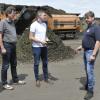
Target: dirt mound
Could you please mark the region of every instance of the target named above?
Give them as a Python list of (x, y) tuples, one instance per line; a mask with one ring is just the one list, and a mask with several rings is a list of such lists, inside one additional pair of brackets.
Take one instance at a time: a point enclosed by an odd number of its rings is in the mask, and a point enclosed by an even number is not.
[(73, 49), (71, 48), (69, 47), (71, 46), (65, 46), (62, 41), (57, 34), (56, 36), (55, 33), (51, 31), (48, 31), (47, 34), (52, 43), (53, 44), (48, 44), (48, 56), (50, 61), (57, 61), (69, 58), (73, 57), (75, 53)]
[[(63, 41), (56, 35), (55, 34), (54, 32), (50, 31), (48, 31), (47, 34), (49, 38), (51, 41), (52, 42), (48, 43), (48, 57), (49, 61), (59, 61), (65, 59), (70, 58), (74, 56), (74, 50), (70, 48), (70, 46), (65, 47), (67, 46), (63, 46), (65, 45), (61, 42)], [(30, 39), (29, 41), (28, 36), (29, 30), (25, 30), (23, 35), (19, 37), (17, 45), (17, 50), (18, 60), (22, 62), (29, 62), (33, 60), (32, 49)]]

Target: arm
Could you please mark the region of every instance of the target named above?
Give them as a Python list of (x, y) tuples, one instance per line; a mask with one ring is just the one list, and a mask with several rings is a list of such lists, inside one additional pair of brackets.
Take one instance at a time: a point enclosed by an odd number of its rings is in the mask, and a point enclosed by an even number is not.
[(2, 37), (2, 33), (0, 31), (0, 43), (1, 53), (4, 54), (6, 53), (6, 49), (4, 47)]
[(94, 48), (93, 53), (90, 58), (90, 61), (94, 61), (96, 58), (97, 53), (100, 47), (100, 41), (96, 41), (95, 47)]
[(93, 54), (91, 55), (96, 55), (99, 49), (100, 45), (100, 41), (96, 41), (95, 48), (94, 46)]
[(2, 37), (2, 33), (0, 31), (0, 47), (3, 48), (4, 48), (3, 43)]
[(3, 41), (3, 37), (2, 39), (3, 35), (3, 31), (4, 27), (3, 21), (0, 21), (0, 45), (1, 53), (4, 54), (6, 53), (6, 49), (4, 48)]
[(80, 44), (79, 48), (78, 46), (76, 50), (78, 50), (78, 51), (82, 50), (82, 46)]
[(47, 42), (50, 41), (48, 37), (46, 35), (46, 39), (45, 39)]
[(36, 39), (35, 38), (35, 37), (31, 31), (29, 34), (29, 39), (36, 42), (40, 42)]
[(100, 26), (96, 26), (95, 29), (95, 36), (96, 42), (94, 48), (93, 53), (90, 58), (90, 61), (94, 61), (98, 52), (98, 51), (100, 47)]
[(81, 47), (83, 46), (81, 45), (75, 49), (75, 51), (77, 54), (79, 50), (80, 52), (83, 48)]
[(29, 34), (29, 39), (35, 42), (42, 43), (42, 44), (46, 44), (46, 41), (42, 41), (35, 38), (35, 33), (34, 35), (31, 31)]

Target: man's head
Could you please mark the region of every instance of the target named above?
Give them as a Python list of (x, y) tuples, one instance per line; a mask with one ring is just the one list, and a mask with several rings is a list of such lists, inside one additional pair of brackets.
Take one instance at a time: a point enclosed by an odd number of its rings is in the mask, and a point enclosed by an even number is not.
[(46, 12), (44, 10), (41, 10), (37, 11), (37, 19), (38, 19), (42, 21), (47, 21), (47, 16), (48, 16)]
[(94, 12), (90, 11), (87, 12), (87, 14), (86, 12), (84, 16), (87, 23), (87, 24), (91, 24), (94, 20), (95, 16)]
[(16, 11), (15, 7), (11, 6), (9, 6), (5, 11), (7, 17), (11, 19), (14, 19), (16, 15)]

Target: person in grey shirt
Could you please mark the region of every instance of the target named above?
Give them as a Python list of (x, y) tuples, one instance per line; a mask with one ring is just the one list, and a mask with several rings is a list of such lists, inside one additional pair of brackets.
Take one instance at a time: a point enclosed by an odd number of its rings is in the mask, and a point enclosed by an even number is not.
[(0, 45), (2, 57), (2, 65), (1, 74), (1, 78), (2, 84), (4, 89), (10, 90), (15, 89), (10, 85), (8, 84), (7, 79), (7, 73), (9, 66), (10, 63), (11, 67), (11, 71), (13, 83), (21, 84), (25, 84), (25, 81), (22, 81), (18, 79), (17, 71), (16, 68), (17, 64), (16, 51), (16, 46), (17, 38), (15, 26), (14, 21), (16, 15), (16, 11), (14, 7), (12, 6), (11, 6), (7, 8), (5, 12), (6, 14), (6, 16), (7, 18), (0, 21)]

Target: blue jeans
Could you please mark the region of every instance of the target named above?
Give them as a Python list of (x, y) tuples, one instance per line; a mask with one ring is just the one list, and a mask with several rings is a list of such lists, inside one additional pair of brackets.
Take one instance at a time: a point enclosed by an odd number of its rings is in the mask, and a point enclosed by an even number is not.
[(40, 57), (42, 61), (42, 66), (44, 78), (44, 80), (47, 80), (48, 78), (48, 60), (47, 51), (47, 47), (32, 47), (34, 59), (34, 69), (35, 79), (38, 80), (39, 80), (39, 74), (38, 76), (39, 72), (39, 69)]
[(95, 61), (90, 62), (90, 57), (93, 53), (93, 50), (88, 50), (84, 51), (84, 61), (86, 74), (87, 79), (87, 83), (86, 84), (88, 88), (88, 91), (93, 92), (95, 82), (94, 75), (94, 65)]
[(17, 82), (18, 80), (16, 69), (17, 64), (16, 53), (16, 44), (14, 43), (15, 44), (11, 43), (4, 42), (4, 46), (6, 50), (6, 54), (2, 54), (2, 63), (1, 76), (1, 80), (3, 85), (7, 84), (7, 72), (9, 67), (9, 63), (11, 66), (11, 71), (13, 82)]

